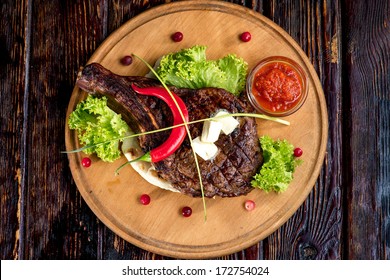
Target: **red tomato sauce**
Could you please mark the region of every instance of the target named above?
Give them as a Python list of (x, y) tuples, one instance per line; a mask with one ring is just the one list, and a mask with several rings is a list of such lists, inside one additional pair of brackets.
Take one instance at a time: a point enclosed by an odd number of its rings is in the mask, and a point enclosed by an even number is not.
[(256, 99), (260, 106), (271, 112), (284, 112), (289, 110), (298, 103), (303, 95), (302, 93), (303, 87), (302, 81), (298, 73), (290, 66), (282, 62), (274, 62), (266, 65), (257, 71), (253, 80), (252, 90), (254, 98)]

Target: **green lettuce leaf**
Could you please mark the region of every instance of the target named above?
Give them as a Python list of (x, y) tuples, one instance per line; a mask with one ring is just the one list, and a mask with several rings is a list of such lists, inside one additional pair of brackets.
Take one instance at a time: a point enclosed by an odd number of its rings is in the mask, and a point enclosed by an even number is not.
[(219, 67), (226, 75), (226, 79), (222, 87), (233, 94), (237, 95), (244, 90), (246, 84), (247, 66), (246, 62), (242, 59), (233, 54), (230, 54), (217, 61)]
[[(121, 115), (117, 114), (107, 106), (107, 97), (102, 97), (100, 98), (90, 95), (85, 100), (79, 103), (74, 111), (70, 114), (68, 122), (69, 128), (76, 130), (80, 144), (87, 146), (92, 145), (118, 138), (124, 137), (130, 130), (126, 122), (122, 120)], [(86, 154), (96, 153), (97, 156), (104, 161), (111, 162), (117, 159), (121, 156), (121, 152), (119, 148), (119, 139), (108, 143), (94, 146), (84, 150)]]
[(280, 193), (286, 190), (293, 179), (293, 174), (296, 168), (302, 161), (294, 157), (294, 147), (285, 140), (274, 140), (268, 136), (263, 136), (260, 138), (260, 142), (263, 152), (264, 162), (259, 172), (253, 178), (251, 183), (253, 187), (262, 189), (267, 192), (274, 191)]
[(207, 87), (213, 87), (222, 88), (238, 96), (244, 90), (245, 86), (247, 70), (247, 63), (242, 59), (230, 54), (218, 60), (206, 60), (206, 47), (197, 45), (190, 48), (184, 49), (178, 52), (168, 54), (162, 57), (156, 68), (157, 73), (164, 83), (181, 88), (186, 88), (197, 89)]

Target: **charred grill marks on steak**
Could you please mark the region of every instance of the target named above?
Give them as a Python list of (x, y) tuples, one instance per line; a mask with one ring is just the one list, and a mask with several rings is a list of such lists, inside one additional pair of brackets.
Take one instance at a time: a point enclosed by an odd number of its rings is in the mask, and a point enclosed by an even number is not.
[[(255, 119), (247, 117), (238, 118), (240, 124), (238, 128), (229, 135), (221, 134), (216, 144), (219, 149), (217, 156), (213, 160), (205, 161), (198, 157), (202, 176), (205, 197), (212, 197), (216, 195), (224, 197), (229, 197), (243, 195), (249, 193), (252, 189), (250, 181), (262, 164), (262, 155), (258, 139)], [(85, 67), (78, 77), (77, 84), (80, 88), (90, 93), (98, 93), (107, 96), (109, 100), (109, 106), (122, 115), (134, 131), (141, 132), (154, 130), (172, 125), (172, 118), (171, 113), (165, 103), (156, 98), (135, 94), (130, 85), (134, 83), (140, 87), (147, 87), (159, 85), (156, 80), (143, 77), (131, 76), (121, 76), (114, 74), (99, 64), (93, 63)], [(169, 88), (182, 98), (186, 105), (189, 112), (190, 121), (208, 118), (220, 110), (226, 110), (232, 113), (248, 111), (247, 104), (223, 89), (209, 88), (196, 90), (186, 89), (178, 89), (173, 87)], [(192, 150), (188, 138), (174, 154), (162, 161), (153, 164), (160, 177), (170, 182), (176, 189), (185, 194), (196, 197), (201, 196), (201, 192)], [(144, 151), (151, 150), (163, 142), (170, 132), (161, 132), (140, 137), (140, 145)], [(203, 123), (189, 125), (192, 138), (199, 136), (202, 130)]]

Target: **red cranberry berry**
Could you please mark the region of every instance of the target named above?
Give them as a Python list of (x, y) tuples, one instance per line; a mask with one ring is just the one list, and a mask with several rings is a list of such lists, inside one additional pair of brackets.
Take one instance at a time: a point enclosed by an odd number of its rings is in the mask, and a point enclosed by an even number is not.
[(255, 202), (251, 200), (247, 200), (246, 202), (245, 200), (244, 206), (247, 211), (252, 211), (255, 207), (256, 206)]
[(122, 64), (127, 66), (131, 64), (133, 60), (132, 57), (133, 56), (124, 56), (121, 60), (121, 62)]
[(140, 203), (144, 205), (148, 205), (149, 204), (151, 200), (150, 196), (146, 194), (142, 194), (140, 197)]
[(87, 168), (90, 167), (92, 162), (90, 158), (88, 157), (84, 157), (82, 160), (82, 166)]
[(303, 152), (301, 148), (295, 148), (294, 151), (294, 155), (295, 157), (299, 157), (302, 156)]
[(251, 39), (251, 33), (249, 32), (243, 32), (240, 36), (241, 41), (245, 42), (249, 42)]
[(172, 34), (171, 39), (175, 42), (179, 42), (183, 40), (183, 33), (179, 32), (176, 32)]
[(186, 206), (182, 208), (182, 215), (185, 217), (190, 217), (192, 213), (192, 209), (190, 207)]

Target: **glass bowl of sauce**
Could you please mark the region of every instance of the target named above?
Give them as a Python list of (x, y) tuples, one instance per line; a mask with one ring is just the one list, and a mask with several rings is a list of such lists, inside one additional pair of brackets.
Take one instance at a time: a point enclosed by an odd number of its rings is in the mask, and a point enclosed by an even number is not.
[(304, 103), (307, 97), (308, 92), (307, 83), (307, 76), (301, 67), (294, 61), (286, 57), (278, 56), (273, 56), (260, 61), (253, 69), (248, 76), (246, 88), (249, 100), (256, 110), (264, 114), (276, 117), (280, 117), (287, 116), (297, 111)]

